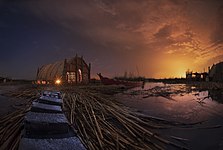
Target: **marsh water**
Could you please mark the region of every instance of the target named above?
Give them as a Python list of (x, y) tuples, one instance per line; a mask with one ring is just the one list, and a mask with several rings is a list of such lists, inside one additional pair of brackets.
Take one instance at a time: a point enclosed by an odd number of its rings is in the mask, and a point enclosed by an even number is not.
[(120, 98), (120, 102), (134, 109), (134, 110), (147, 115), (162, 118), (166, 120), (172, 121), (176, 121), (186, 123), (193, 123), (200, 122), (199, 124), (195, 125), (190, 128), (175, 128), (166, 130), (156, 131), (165, 135), (181, 137), (181, 138), (188, 139), (187, 145), (189, 149), (215, 150), (219, 150), (223, 149), (223, 92), (220, 90), (200, 90), (195, 87), (184, 84), (175, 84), (153, 83), (146, 83), (144, 89), (140, 88), (136, 88), (128, 90), (123, 94), (119, 94), (116, 96)]

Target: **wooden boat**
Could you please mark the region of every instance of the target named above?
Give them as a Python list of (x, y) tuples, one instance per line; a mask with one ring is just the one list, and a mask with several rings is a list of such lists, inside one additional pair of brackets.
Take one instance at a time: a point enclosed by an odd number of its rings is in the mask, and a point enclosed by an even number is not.
[(122, 80), (112, 79), (105, 77), (102, 76), (101, 73), (96, 74), (98, 75), (102, 83), (102, 84), (107, 85), (122, 85), (130, 87), (140, 87), (140, 86), (142, 87), (144, 82), (140, 81), (126, 81)]

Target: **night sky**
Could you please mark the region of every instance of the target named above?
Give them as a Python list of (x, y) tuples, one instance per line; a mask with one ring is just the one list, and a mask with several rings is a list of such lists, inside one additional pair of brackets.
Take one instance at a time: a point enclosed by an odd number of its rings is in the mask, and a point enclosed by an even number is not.
[(83, 56), (87, 63), (92, 63), (92, 76), (95, 77), (98, 71), (105, 75), (111, 77), (123, 75), (125, 71), (134, 73), (136, 75), (158, 78), (171, 77), (179, 77), (184, 76), (186, 70), (190, 69), (194, 71), (203, 71), (213, 64), (223, 60), (223, 0), (6, 0), (0, 1), (0, 47), (1, 51), (0, 60), (0, 76), (7, 76), (19, 79), (35, 79), (37, 68), (43, 65), (74, 56), (76, 53)]

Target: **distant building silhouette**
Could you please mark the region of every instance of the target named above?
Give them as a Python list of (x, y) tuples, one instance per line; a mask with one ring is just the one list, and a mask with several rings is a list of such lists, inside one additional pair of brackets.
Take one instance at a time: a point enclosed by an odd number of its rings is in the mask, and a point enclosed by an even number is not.
[(199, 73), (197, 72), (189, 71), (189, 69), (186, 73), (186, 79), (189, 81), (207, 81), (208, 79), (208, 73), (206, 72)]
[(212, 67), (208, 67), (208, 72), (204, 72), (198, 73), (200, 72), (195, 72), (188, 70), (186, 72), (186, 79), (189, 81), (210, 81), (219, 82), (223, 82), (223, 62), (219, 62), (221, 63), (213, 64)]
[(0, 77), (0, 83), (4, 83), (12, 81), (13, 80), (7, 77)]

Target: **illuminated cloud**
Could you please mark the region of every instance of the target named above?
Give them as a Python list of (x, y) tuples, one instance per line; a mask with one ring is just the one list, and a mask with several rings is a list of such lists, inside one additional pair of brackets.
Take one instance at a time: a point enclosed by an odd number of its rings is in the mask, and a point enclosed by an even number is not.
[[(53, 51), (57, 54), (63, 53), (60, 58), (67, 57), (76, 52), (85, 56), (91, 62), (93, 62), (93, 74), (99, 71), (112, 76), (117, 75), (121, 75), (126, 71), (136, 72), (137, 67), (140, 74), (150, 77), (161, 77), (178, 76), (187, 69), (191, 69), (199, 71), (206, 67), (223, 59), (223, 53), (222, 49), (223, 43), (223, 1), (219, 0), (130, 0), (126, 1), (114, 0), (74, 0), (53, 0), (55, 1), (48, 0), (28, 1), (5, 3), (1, 5), (13, 5), (23, 10), (34, 18), (38, 18), (39, 24), (47, 24), (54, 27), (60, 38), (61, 35), (61, 42), (57, 42), (54, 38), (48, 40), (55, 44), (48, 47), (48, 53)], [(0, 22), (0, 29), (7, 25), (4, 20)], [(42, 41), (37, 38), (36, 46), (42, 45)], [(37, 62), (40, 63), (48, 63), (51, 59)], [(174, 65), (176, 63), (181, 64), (181, 66)], [(50, 35), (53, 32), (50, 28)], [(38, 30), (42, 31), (41, 26)], [(173, 70), (180, 70), (175, 72)]]

